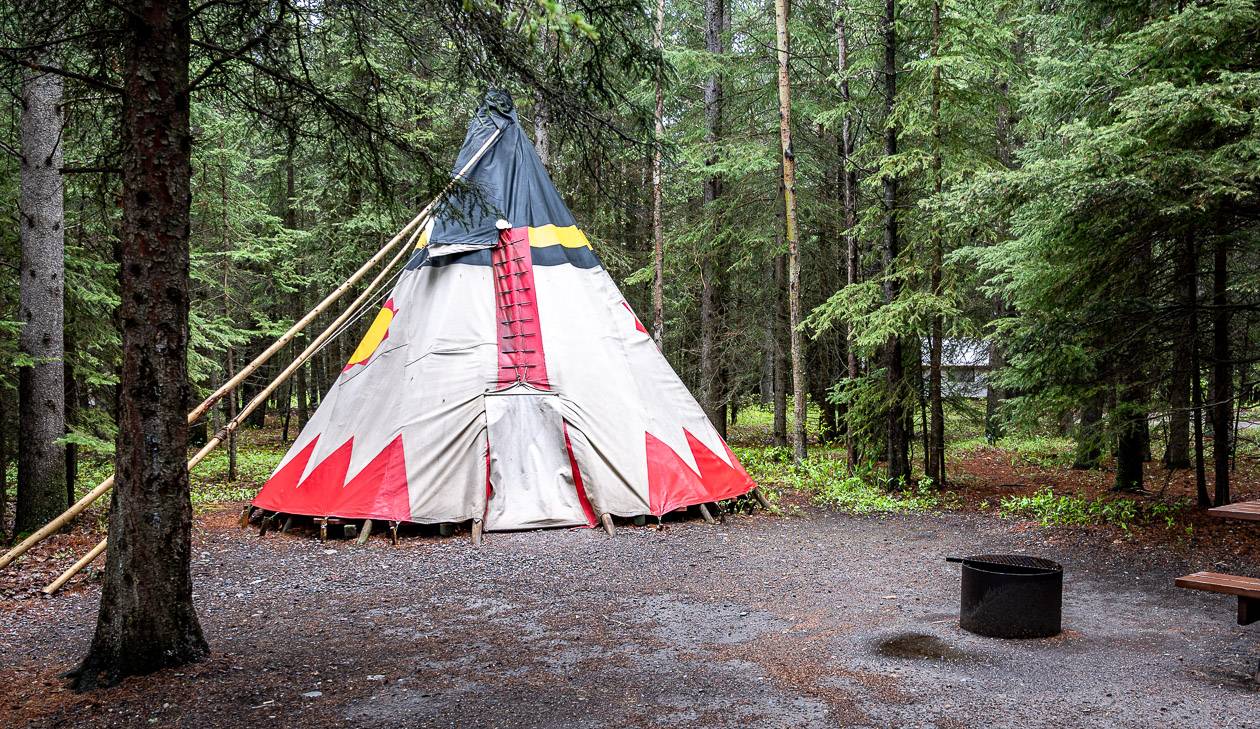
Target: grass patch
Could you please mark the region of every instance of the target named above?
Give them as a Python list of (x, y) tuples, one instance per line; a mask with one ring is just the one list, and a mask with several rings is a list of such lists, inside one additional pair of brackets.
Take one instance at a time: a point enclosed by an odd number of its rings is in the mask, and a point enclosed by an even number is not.
[(1000, 501), (999, 512), (1002, 516), (1029, 518), (1037, 521), (1044, 526), (1082, 526), (1105, 525), (1117, 527), (1127, 533), (1135, 526), (1159, 525), (1172, 530), (1178, 525), (1179, 515), (1186, 507), (1186, 503), (1169, 503), (1161, 501), (1140, 501), (1125, 497), (1089, 497), (1055, 494), (1051, 488), (1045, 487), (1031, 495), (1005, 497)]
[(993, 449), (1004, 451), (1012, 466), (1031, 465), (1047, 468), (1059, 468), (1071, 466), (1074, 459), (1075, 445), (1071, 438), (1045, 435), (1021, 434), (1013, 434), (1002, 438), (994, 443), (989, 442), (981, 436), (972, 437), (949, 444), (947, 455), (959, 455), (970, 454), (985, 449)]
[(939, 492), (921, 484), (914, 484), (898, 492), (889, 491), (879, 486), (874, 466), (861, 467), (852, 475), (835, 449), (814, 449), (804, 464), (794, 465), (791, 448), (770, 446), (735, 448), (735, 453), (754, 480), (760, 484), (793, 489), (809, 494), (815, 502), (852, 514), (925, 512), (948, 508), (951, 494)]
[[(287, 452), (288, 446), (264, 438), (261, 434), (246, 430), (241, 436), (238, 446), (236, 480), (228, 479), (229, 457), (226, 443), (210, 454), (191, 472), (191, 501), (195, 508), (223, 502), (234, 502), (252, 499)], [(113, 458), (101, 454), (81, 452), (75, 490), (80, 497), (114, 473)], [(198, 449), (192, 448), (189, 452), (190, 457)], [(97, 503), (108, 504), (108, 498)]]

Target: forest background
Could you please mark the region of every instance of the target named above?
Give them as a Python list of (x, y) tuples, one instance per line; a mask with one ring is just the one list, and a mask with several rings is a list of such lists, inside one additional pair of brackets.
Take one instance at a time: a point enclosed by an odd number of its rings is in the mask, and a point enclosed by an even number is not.
[[(721, 431), (752, 405), (769, 409), (769, 443), (795, 449), (782, 463), (838, 460), (857, 478), (892, 491), (948, 486), (946, 447), (977, 425), (991, 443), (1030, 432), (1072, 438), (1077, 467), (1109, 469), (1118, 490), (1141, 490), (1156, 467), (1195, 470), (1200, 503), (1229, 501), (1231, 468), (1256, 391), (1260, 159), (1260, 13), (1253, 2), (981, 2), (974, 0), (752, 2), (725, 0), (559, 4), (471, 0), (410, 7), (389, 3), (207, 3), (192, 8), (190, 322), (187, 373), (196, 397), (213, 391), (369, 256), (444, 185), (467, 122), (489, 86), (508, 88), (558, 187), (626, 296)], [(124, 92), (117, 84), (113, 4), (55, 13), (40, 3), (16, 4), (4, 13), (3, 83), (10, 94), (0, 124), (0, 189), (10, 220), (0, 234), (0, 528), (10, 535), (38, 527), (93, 485), (77, 472), (107, 470), (115, 442), (122, 348), (119, 308)], [(301, 428), (358, 340), (353, 329), (325, 348), (250, 419), (282, 426), (286, 441)], [(982, 351), (992, 369), (982, 401), (950, 394), (950, 346)], [(247, 380), (192, 436), (204, 441), (280, 370), (283, 355)], [(788, 403), (817, 414), (807, 435)]]

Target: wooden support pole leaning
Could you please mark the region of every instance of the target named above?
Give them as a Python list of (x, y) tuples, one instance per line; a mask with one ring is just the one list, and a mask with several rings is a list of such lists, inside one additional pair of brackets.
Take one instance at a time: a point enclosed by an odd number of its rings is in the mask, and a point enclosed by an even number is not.
[[(187, 420), (191, 424), (290, 341), (315, 318), (325, 311), (402, 241), (407, 240), (426, 223), (435, 208), (458, 182), (466, 176), (500, 137), (502, 130), (497, 131), (485, 142), (435, 198), (434, 198), (375, 255), (266, 350), (190, 413)], [(112, 487), (115, 478), (111, 475), (59, 516), (12, 548), (0, 558), (0, 569), (4, 568), (31, 548), (62, 528)], [(337, 331), (337, 327), (350, 317), (399, 258), (410, 250), (410, 246), (403, 246), (391, 261), (338, 320), (324, 331), (324, 341)], [(265, 392), (267, 396), (297, 368), (291, 365)], [(318, 345), (313, 342), (304, 352), (308, 352)]]
[(51, 595), (60, 589), (69, 579), (80, 571), (102, 554), (106, 548), (106, 540), (103, 540), (91, 550), (74, 565), (42, 590), (44, 594)]
[(373, 519), (365, 519), (363, 523), (362, 530), (357, 538), (356, 543), (361, 545), (367, 542), (373, 528)]

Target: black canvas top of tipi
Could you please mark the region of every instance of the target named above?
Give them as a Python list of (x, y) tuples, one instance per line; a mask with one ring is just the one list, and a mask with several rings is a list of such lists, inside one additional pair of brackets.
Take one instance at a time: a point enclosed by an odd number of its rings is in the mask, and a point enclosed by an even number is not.
[(556, 190), (533, 146), (522, 130), (510, 94), (501, 90), (489, 90), (481, 106), (470, 122), (465, 140), (454, 166), (455, 171), (460, 170), (497, 131), (501, 130), (499, 138), (483, 156), (440, 210), (429, 240), (429, 246), (459, 245), (462, 250), (493, 247), (498, 240), (500, 221), (505, 221), (510, 228), (575, 225), (575, 220)]

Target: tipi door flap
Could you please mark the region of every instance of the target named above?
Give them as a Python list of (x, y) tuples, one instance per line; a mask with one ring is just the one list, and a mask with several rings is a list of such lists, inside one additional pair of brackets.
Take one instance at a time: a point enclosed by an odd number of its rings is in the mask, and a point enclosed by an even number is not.
[(491, 491), (485, 522), (486, 530), (506, 530), (583, 525), (587, 524), (575, 484), (565, 442), (563, 421), (558, 405), (558, 396), (530, 390), (485, 395), (486, 416), (488, 430), (490, 481)]

